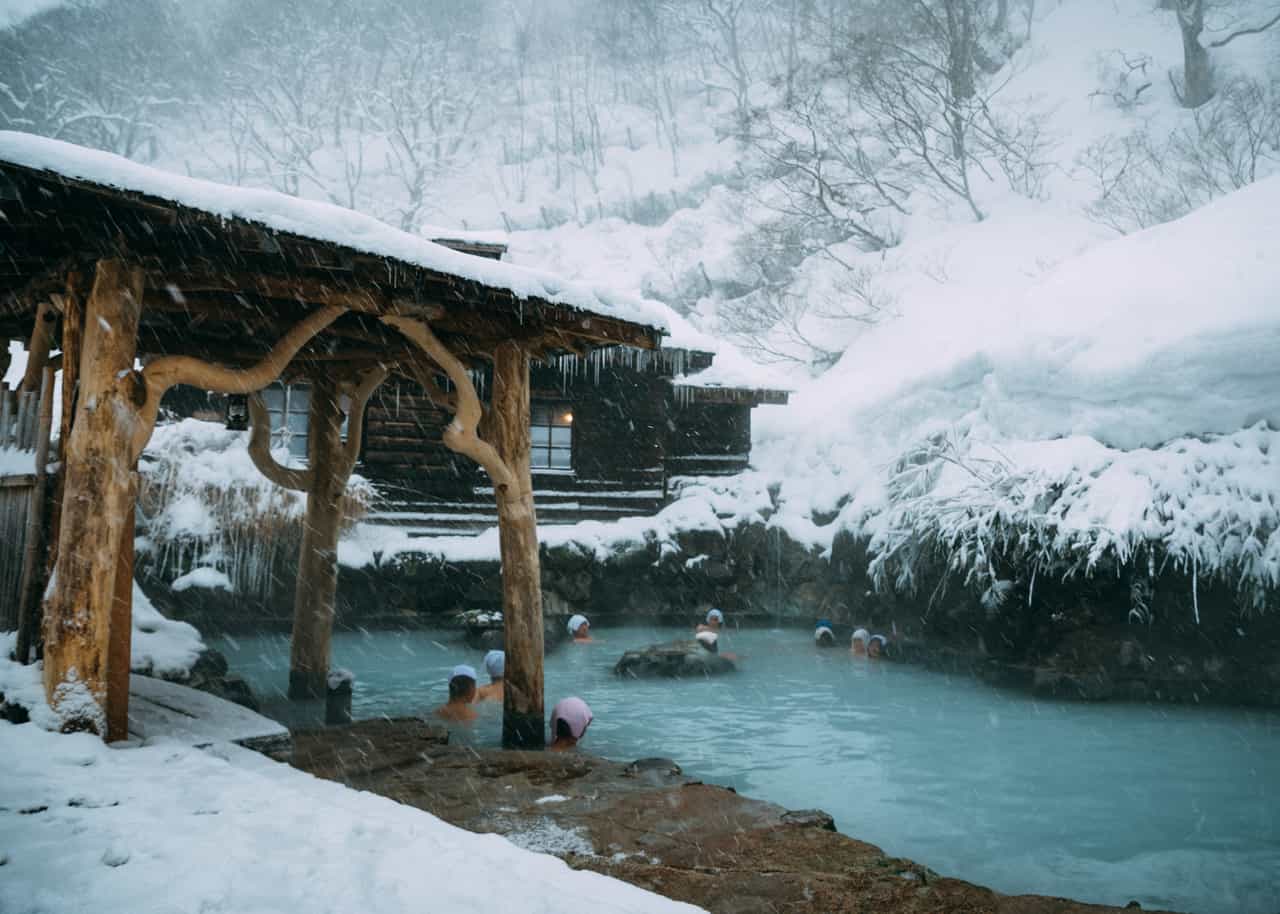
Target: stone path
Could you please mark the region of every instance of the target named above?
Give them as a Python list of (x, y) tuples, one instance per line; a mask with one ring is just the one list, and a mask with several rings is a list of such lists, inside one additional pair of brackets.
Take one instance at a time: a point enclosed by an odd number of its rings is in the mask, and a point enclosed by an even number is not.
[(657, 758), (625, 765), (582, 754), (522, 753), (448, 746), (445, 729), (413, 719), (362, 722), (348, 727), (294, 733), (291, 762), (305, 771), (414, 806), (470, 831), (500, 833), (521, 846), (558, 854), (575, 867), (604, 873), (672, 898), (697, 904), (716, 914), (781, 914), (858, 912), (940, 914), (1099, 914), (1119, 909), (1039, 896), (1008, 896), (959, 880), (940, 876), (910, 860), (888, 856), (878, 848), (836, 832), (831, 817), (819, 811), (792, 811), (683, 776), (675, 763)]

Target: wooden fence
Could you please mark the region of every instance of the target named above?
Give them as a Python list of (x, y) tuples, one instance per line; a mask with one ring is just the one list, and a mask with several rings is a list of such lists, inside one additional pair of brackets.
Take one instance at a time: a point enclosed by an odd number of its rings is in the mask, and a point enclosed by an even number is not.
[(0, 384), (0, 631), (16, 630), (25, 622), (27, 627), (19, 639), (29, 645), (34, 633), (34, 615), (38, 597), (37, 587), (43, 576), (43, 539), (48, 476), (47, 469), (52, 422), (54, 369), (45, 368), (40, 391), (10, 391)]

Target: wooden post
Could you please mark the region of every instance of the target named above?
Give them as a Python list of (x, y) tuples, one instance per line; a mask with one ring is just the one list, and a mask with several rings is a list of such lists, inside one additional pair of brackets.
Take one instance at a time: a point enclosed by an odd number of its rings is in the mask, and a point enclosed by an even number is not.
[(15, 654), (20, 663), (29, 663), (31, 647), (35, 640), (39, 595), (42, 572), (39, 559), (43, 549), (45, 506), (47, 502), (47, 471), (52, 421), (55, 370), (47, 364), (43, 371), (35, 455), (35, 482), (29, 499), (18, 609), (18, 631)]
[(66, 450), (66, 486), (54, 578), (44, 609), (44, 685), (51, 708), (61, 717), (63, 730), (85, 729), (105, 735), (109, 642), (122, 547), (134, 507), (134, 447), (141, 401), (145, 396), (133, 372), (144, 273), (117, 260), (99, 260), (86, 310), (81, 389), (75, 421)]
[[(456, 390), (454, 418), (441, 437), (448, 448), (478, 462), (493, 481), (498, 510), (508, 664), (505, 682), (503, 745), (507, 748), (536, 749), (545, 746), (545, 726), (543, 722), (543, 687), (540, 567), (529, 463), (529, 359), (527, 351), (513, 342), (501, 343), (495, 352), (494, 391), (490, 422), (506, 453), (476, 435), (484, 413), (472, 381), (461, 361), (435, 335), (427, 324), (411, 318), (387, 315), (381, 319), (395, 327), (445, 371)], [(513, 663), (520, 671), (518, 680), (512, 678)], [(429, 377), (421, 377), (428, 389), (433, 385)]]
[(308, 444), (311, 475), (307, 501), (295, 596), (288, 695), (293, 700), (325, 697), (336, 598), (338, 537), (342, 514), (341, 505), (347, 474), (342, 472), (341, 411), (337, 381), (332, 373), (322, 371), (315, 375), (311, 388)]
[(57, 315), (56, 311), (50, 302), (45, 301), (39, 304), (31, 338), (28, 348), (28, 360), (19, 389), (24, 392), (37, 392), (40, 388), (42, 372), (47, 361), (53, 338)]
[(50, 573), (56, 564), (57, 550), (66, 478), (65, 468), (67, 451), (76, 404), (76, 395), (80, 372), (84, 323), (84, 301), (80, 274), (73, 272), (68, 276), (66, 293), (62, 298), (62, 373), (61, 402), (58, 443), (58, 462), (61, 468), (55, 479), (49, 527), (49, 546), (46, 566)]
[[(131, 667), (132, 597), (134, 577), (134, 549), (136, 509), (132, 504), (126, 521), (115, 573), (114, 597), (112, 602), (106, 672), (107, 678), (106, 703), (106, 740), (109, 742), (128, 739), (128, 711), (129, 679)], [(133, 500), (135, 504), (138, 485), (137, 473), (133, 472), (131, 477)]]
[(515, 343), (502, 343), (495, 351), (493, 393), (490, 416), (494, 445), (512, 475), (512, 485), (505, 489), (495, 488), (498, 512), (503, 594), (506, 663), (504, 685), (503, 745), (507, 748), (540, 749), (545, 745), (543, 660), (544, 650), (540, 564), (531, 476), (530, 365), (528, 352)]

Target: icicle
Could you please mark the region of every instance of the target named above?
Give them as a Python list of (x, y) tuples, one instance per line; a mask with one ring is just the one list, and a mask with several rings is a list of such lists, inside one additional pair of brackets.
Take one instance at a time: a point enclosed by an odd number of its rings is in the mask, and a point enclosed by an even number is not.
[(1033, 566), (1031, 578), (1029, 583), (1029, 587), (1027, 601), (1028, 609), (1032, 606), (1033, 602), (1034, 588), (1038, 567), (1038, 563)]
[(1193, 608), (1195, 623), (1200, 625), (1200, 616), (1198, 606), (1198, 557), (1193, 557), (1192, 562), (1192, 584)]

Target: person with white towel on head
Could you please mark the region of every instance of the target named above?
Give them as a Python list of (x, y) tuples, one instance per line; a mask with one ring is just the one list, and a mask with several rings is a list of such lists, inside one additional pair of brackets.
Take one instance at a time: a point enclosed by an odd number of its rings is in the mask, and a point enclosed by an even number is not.
[(589, 643), (593, 641), (590, 632), (590, 623), (586, 616), (581, 614), (575, 614), (568, 620), (568, 630), (575, 644), (576, 643)]
[(485, 655), (484, 666), (490, 678), (490, 683), (477, 689), (476, 702), (491, 701), (503, 702), (504, 696), (505, 652), (500, 650), (491, 650)]

